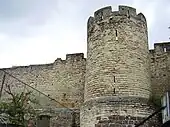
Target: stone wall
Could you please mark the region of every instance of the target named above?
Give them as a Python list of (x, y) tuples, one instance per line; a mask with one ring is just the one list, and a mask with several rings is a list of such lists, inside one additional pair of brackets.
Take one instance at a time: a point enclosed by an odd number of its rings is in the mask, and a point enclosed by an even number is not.
[[(88, 26), (87, 59), (86, 69), (85, 84), (85, 96), (84, 94), (85, 101), (81, 109), (81, 113), (80, 117), (81, 127), (118, 126), (122, 127), (125, 126), (134, 126), (135, 122), (133, 119), (137, 117), (143, 119), (149, 116), (153, 111), (147, 103), (149, 99), (151, 94), (149, 62), (148, 36), (147, 29), (147, 24), (145, 18), (143, 14), (136, 14), (136, 9), (130, 7), (124, 6), (120, 6), (118, 11), (112, 11), (111, 7), (106, 7), (98, 10), (94, 13), (94, 17), (89, 17), (87, 28)], [(109, 122), (109, 117), (116, 116), (123, 118), (116, 121)], [(102, 118), (103, 116), (106, 121), (102, 125), (100, 122), (101, 119), (96, 118)], [(131, 117), (128, 122), (126, 121), (127, 115)], [(102, 99), (102, 102), (97, 101)], [(146, 126), (149, 127), (149, 122)], [(140, 101), (141, 99), (146, 101)], [(117, 103), (113, 102), (117, 100)], [(123, 123), (125, 120), (126, 124)]]
[[(99, 98), (94, 101), (94, 100), (83, 103), (85, 104), (81, 107), (80, 118), (81, 123), (80, 126), (83, 127), (133, 127), (141, 122), (145, 119), (147, 115), (149, 116), (155, 109), (153, 106), (148, 103), (148, 100), (144, 99), (145, 98), (141, 99), (133, 97), (129, 98), (130, 97), (124, 98), (109, 97), (107, 98)], [(160, 124), (156, 116), (145, 123), (145, 125), (139, 127), (160, 127)]]
[(147, 28), (146, 21), (141, 19), (142, 14), (138, 15), (137, 16), (136, 11), (134, 8), (123, 6), (119, 6), (119, 11), (111, 11), (111, 7), (103, 8), (95, 12), (94, 17), (90, 17), (88, 21), (88, 34), (87, 57), (85, 91), (85, 101), (98, 97), (105, 96), (135, 96), (149, 98), (151, 90), (150, 85), (149, 61), (148, 38)]
[[(33, 93), (39, 102), (39, 105), (34, 105), (36, 109), (42, 109), (42, 115), (51, 116), (50, 121), (41, 119), (39, 119), (39, 126), (50, 124), (51, 127), (61, 126), (62, 127), (71, 127), (74, 119), (77, 126), (86, 127), (116, 127), (132, 127), (151, 114), (156, 109), (148, 102), (152, 91), (153, 96), (160, 96), (170, 88), (170, 43), (156, 43), (153, 50), (148, 50), (148, 40), (147, 25), (145, 17), (142, 13), (136, 14), (136, 9), (128, 6), (119, 6), (119, 11), (112, 11), (110, 6), (98, 10), (94, 13), (94, 17), (90, 17), (88, 21), (87, 28), (88, 39), (87, 42), (87, 62), (82, 53), (72, 54), (66, 55), (66, 60), (64, 60), (57, 58), (55, 62), (50, 64), (24, 66), (0, 69), (0, 86), (2, 94), (1, 99), (6, 100), (9, 96), (3, 91), (6, 89), (6, 85), (10, 85), (13, 92), (20, 92), (33, 91)], [(21, 83), (7, 74), (2, 88), (2, 83), (4, 74), (3, 70), (11, 74), (17, 78), (44, 93), (48, 96), (57, 100), (60, 104), (39, 93)], [(145, 124), (143, 127), (160, 126), (156, 117)], [(65, 106), (75, 110), (75, 115), (71, 110), (64, 108)]]
[[(83, 102), (84, 96), (83, 98), (84, 85), (85, 65), (86, 61), (83, 54), (79, 53), (81, 54), (69, 54), (66, 56), (66, 60), (57, 59), (54, 63), (50, 64), (40, 65), (34, 65), (19, 67), (15, 67), (4, 69), (2, 69), (9, 73), (26, 83), (37, 89), (60, 102), (62, 104), (70, 108), (79, 108), (81, 103)], [(32, 90), (16, 80), (8, 75), (6, 75), (5, 82), (5, 84), (7, 84), (11, 86), (12, 90), (17, 92), (18, 91), (20, 92), (26, 90)], [(33, 90), (33, 92), (36, 97), (40, 102), (39, 108), (51, 106), (49, 107), (64, 107), (53, 101), (41, 94)], [(0, 85), (2, 85), (2, 80), (4, 73), (0, 70), (0, 74)], [(2, 98), (7, 97), (6, 94), (3, 89), (2, 94)]]
[(166, 91), (170, 90), (170, 58), (170, 43), (166, 42), (164, 43), (155, 43), (154, 48), (153, 50), (150, 50), (150, 61), (151, 67), (150, 65), (151, 71), (151, 84), (154, 97), (155, 96), (159, 97), (163, 95)]
[(51, 127), (75, 127), (73, 126), (78, 127), (80, 127), (80, 121), (79, 116), (80, 118), (80, 113), (79, 109), (73, 109), (71, 110), (63, 108), (54, 108), (50, 110), (42, 110), (40, 114), (40, 116), (38, 120), (37, 127), (48, 127), (46, 126), (45, 125), (45, 124)]

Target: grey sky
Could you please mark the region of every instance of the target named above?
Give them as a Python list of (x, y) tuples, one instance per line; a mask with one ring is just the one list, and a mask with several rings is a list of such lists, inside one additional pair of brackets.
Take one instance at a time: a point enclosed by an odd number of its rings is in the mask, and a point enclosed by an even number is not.
[(167, 27), (170, 26), (170, 0), (0, 0), (0, 68), (7, 67), (24, 65), (35, 64), (39, 64), (52, 63), (58, 56), (65, 60), (65, 54), (70, 53), (84, 52), (86, 55), (86, 25), (88, 17), (92, 15), (94, 11), (102, 7), (106, 6), (111, 5), (113, 10), (117, 10), (119, 5), (126, 5), (131, 6), (136, 8), (138, 13), (141, 12), (145, 15), (148, 23), (149, 39), (149, 47), (153, 49), (153, 43), (156, 42), (169, 41), (168, 39), (170, 35), (170, 29)]

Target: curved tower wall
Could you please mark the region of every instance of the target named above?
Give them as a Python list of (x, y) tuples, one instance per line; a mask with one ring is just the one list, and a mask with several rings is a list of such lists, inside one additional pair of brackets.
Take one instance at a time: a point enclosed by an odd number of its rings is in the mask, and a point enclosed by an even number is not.
[(114, 115), (126, 117), (127, 116), (145, 118), (151, 113), (147, 105), (151, 92), (150, 84), (150, 80), (148, 48), (148, 40), (147, 25), (145, 17), (142, 13), (136, 15), (136, 9), (130, 7), (124, 6), (119, 6), (119, 11), (112, 11), (111, 7), (109, 6), (96, 11), (94, 14), (94, 17), (90, 17), (88, 21), (87, 32), (88, 36), (87, 49), (87, 59), (86, 70), (85, 91), (84, 98), (85, 100), (84, 105), (81, 110), (81, 127), (95, 127), (102, 118), (109, 119), (108, 117)]
[(85, 94), (85, 101), (98, 97), (113, 96), (133, 96), (138, 97), (149, 98), (150, 90), (150, 81), (148, 67), (149, 66), (148, 61), (148, 45), (147, 26), (145, 18), (142, 14), (137, 15), (135, 9), (128, 7), (123, 6), (119, 6), (119, 12), (112, 12), (111, 7), (107, 7), (99, 10), (95, 12), (94, 17), (90, 17), (88, 21), (88, 29), (87, 60), (86, 71)]

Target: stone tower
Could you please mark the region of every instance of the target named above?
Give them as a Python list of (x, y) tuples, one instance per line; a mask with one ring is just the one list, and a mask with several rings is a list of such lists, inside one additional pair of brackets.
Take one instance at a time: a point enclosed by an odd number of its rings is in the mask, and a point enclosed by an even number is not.
[(87, 45), (87, 58), (86, 73), (85, 84), (84, 103), (81, 109), (80, 117), (81, 127), (95, 127), (106, 126), (111, 127), (118, 126), (123, 127), (127, 126), (130, 127), (134, 125), (135, 123), (151, 114), (150, 106), (148, 106), (148, 102), (151, 92), (150, 83), (149, 60), (148, 38), (147, 27), (147, 23), (145, 18), (142, 13), (136, 14), (136, 9), (131, 7), (123, 6), (119, 6), (119, 11), (112, 11), (112, 8), (109, 6), (96, 11), (93, 17), (88, 18), (87, 32), (88, 36)]

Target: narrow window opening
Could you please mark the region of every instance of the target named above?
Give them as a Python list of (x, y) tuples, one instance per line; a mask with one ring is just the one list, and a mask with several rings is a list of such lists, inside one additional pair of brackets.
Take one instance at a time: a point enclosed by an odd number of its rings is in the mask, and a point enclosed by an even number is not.
[(115, 87), (113, 90), (114, 94), (117, 93), (115, 91)]
[(118, 34), (117, 29), (115, 32), (116, 36), (116, 40), (118, 40)]
[(66, 97), (66, 93), (64, 93), (63, 96), (64, 100)]
[(164, 48), (164, 52), (167, 52), (167, 50), (168, 49)]
[(130, 13), (128, 9), (127, 16), (129, 19), (130, 17)]
[(101, 19), (102, 21), (103, 19), (103, 12), (100, 13)]
[(115, 80), (115, 76), (113, 77), (114, 79), (114, 84), (116, 81)]

